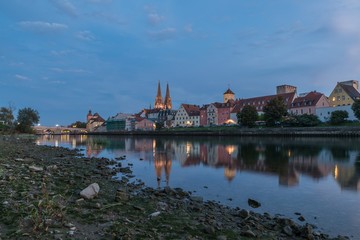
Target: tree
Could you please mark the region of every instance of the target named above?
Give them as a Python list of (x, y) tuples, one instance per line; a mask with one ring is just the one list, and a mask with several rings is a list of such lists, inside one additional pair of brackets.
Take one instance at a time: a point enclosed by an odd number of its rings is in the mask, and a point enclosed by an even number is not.
[(1, 107), (0, 110), (0, 122), (7, 126), (12, 126), (14, 119), (13, 112), (11, 108), (10, 107), (6, 108), (7, 107)]
[(315, 126), (319, 125), (321, 121), (319, 119), (317, 115), (311, 114), (302, 114), (304, 115), (300, 115), (296, 116), (297, 122), (298, 122), (298, 126), (304, 127), (308, 127)]
[(253, 127), (258, 119), (258, 116), (257, 111), (255, 107), (251, 105), (247, 105), (241, 110), (242, 111), (237, 113), (238, 123), (244, 126)]
[(330, 124), (334, 125), (338, 125), (343, 123), (346, 122), (346, 118), (348, 118), (348, 112), (344, 110), (336, 110), (338, 111), (334, 111), (331, 113), (330, 120)]
[(352, 107), (351, 107), (354, 113), (354, 114), (359, 121), (360, 119), (360, 99), (356, 99), (352, 105)]
[(32, 127), (33, 125), (38, 123), (40, 119), (40, 117), (38, 111), (31, 108), (23, 108), (18, 111), (17, 122), (17, 127), (16, 125), (17, 130), (23, 133), (31, 133), (33, 132)]
[(156, 122), (155, 125), (156, 130), (160, 130), (164, 128), (164, 122)]
[(277, 96), (269, 101), (264, 107), (263, 109), (264, 115), (264, 121), (265, 119), (267, 125), (270, 126), (274, 126), (277, 122), (281, 121), (284, 116), (286, 116), (287, 112), (287, 107), (282, 97), (281, 96)]
[(69, 125), (68, 127), (75, 128), (86, 128), (86, 123), (85, 122), (77, 121), (76, 122)]

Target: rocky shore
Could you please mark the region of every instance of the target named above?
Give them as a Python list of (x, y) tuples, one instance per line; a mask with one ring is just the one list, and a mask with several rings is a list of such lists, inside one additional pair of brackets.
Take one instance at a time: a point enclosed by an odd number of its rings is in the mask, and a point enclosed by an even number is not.
[[(205, 202), (202, 198), (184, 190), (167, 188), (159, 189), (148, 188), (139, 180), (132, 181), (131, 164), (124, 165), (120, 160), (101, 158), (85, 158), (79, 151), (45, 146), (36, 146), (33, 139), (25, 139), (18, 136), (0, 136), (0, 239), (147, 239), (216, 239), (220, 240), (233, 239), (349, 239), (345, 237), (339, 236), (333, 238), (324, 233), (319, 232), (315, 226), (305, 223), (300, 225), (289, 219), (281, 217), (255, 213), (244, 209), (227, 207), (214, 202)], [(119, 172), (123, 173), (121, 179), (114, 179), (114, 175)], [(255, 207), (258, 203), (250, 200), (249, 203)]]

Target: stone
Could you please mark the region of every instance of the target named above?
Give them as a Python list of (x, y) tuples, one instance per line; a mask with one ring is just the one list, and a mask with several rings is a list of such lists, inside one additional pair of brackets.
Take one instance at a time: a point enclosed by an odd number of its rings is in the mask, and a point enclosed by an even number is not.
[(245, 219), (246, 218), (250, 216), (250, 214), (248, 210), (243, 209), (239, 211), (239, 216)]
[(91, 199), (98, 195), (98, 194), (100, 190), (100, 188), (98, 184), (97, 183), (93, 183), (91, 184), (86, 188), (81, 191), (80, 194), (83, 198), (87, 199)]
[(154, 218), (160, 215), (160, 213), (162, 212), (159, 211), (155, 212), (149, 215), (149, 218)]
[(257, 208), (261, 206), (261, 205), (262, 204), (257, 201), (253, 199), (250, 199), (249, 197), (248, 201), (248, 205), (254, 208)]
[(30, 166), (29, 167), (30, 170), (35, 172), (39, 172), (43, 171), (43, 168), (42, 167)]
[(256, 234), (250, 230), (246, 230), (246, 231), (241, 232), (241, 235), (245, 237), (254, 238), (256, 237)]
[(158, 202), (157, 204), (157, 208), (163, 211), (167, 210), (168, 208), (168, 204), (163, 202)]
[(303, 216), (301, 216), (297, 219), (302, 222), (306, 220), (305, 219)]
[(285, 226), (283, 229), (283, 231), (286, 235), (291, 236), (293, 235), (293, 232), (291, 227), (289, 226)]

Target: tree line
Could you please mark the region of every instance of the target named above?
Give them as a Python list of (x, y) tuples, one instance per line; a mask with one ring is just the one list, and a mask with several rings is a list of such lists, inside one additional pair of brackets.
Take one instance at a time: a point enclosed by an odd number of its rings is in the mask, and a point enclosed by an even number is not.
[[(242, 110), (237, 113), (238, 123), (243, 126), (250, 127), (254, 127), (258, 121), (264, 122), (268, 126), (270, 127), (278, 125), (284, 126), (303, 127), (318, 126), (321, 122), (317, 116), (313, 114), (306, 114), (298, 115), (292, 114), (287, 111), (287, 107), (282, 97), (279, 96), (269, 101), (264, 107), (263, 110), (263, 114), (259, 116), (257, 112), (256, 107), (252, 105), (246, 105)], [(330, 125), (340, 125), (347, 122), (348, 112), (343, 110), (336, 110), (331, 113), (329, 121)], [(353, 111), (356, 118), (360, 120), (360, 99), (356, 99), (351, 108)]]
[(33, 133), (33, 129), (32, 127), (40, 121), (40, 116), (37, 110), (35, 110), (29, 107), (26, 107), (18, 110), (18, 112), (16, 118), (14, 116), (15, 107), (11, 106), (7, 107), (1, 107), (0, 110), (0, 132), (5, 132), (9, 133), (13, 132), (26, 133)]

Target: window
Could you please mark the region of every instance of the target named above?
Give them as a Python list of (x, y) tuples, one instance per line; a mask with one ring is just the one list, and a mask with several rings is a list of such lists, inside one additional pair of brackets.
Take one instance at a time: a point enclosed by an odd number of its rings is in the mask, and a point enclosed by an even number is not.
[(343, 100), (345, 100), (345, 96), (343, 94), (342, 99)]

